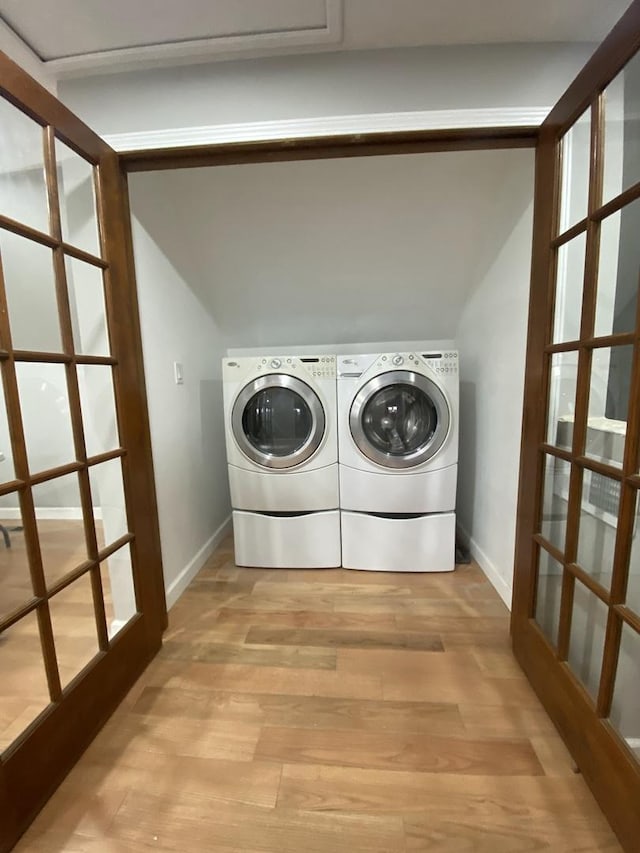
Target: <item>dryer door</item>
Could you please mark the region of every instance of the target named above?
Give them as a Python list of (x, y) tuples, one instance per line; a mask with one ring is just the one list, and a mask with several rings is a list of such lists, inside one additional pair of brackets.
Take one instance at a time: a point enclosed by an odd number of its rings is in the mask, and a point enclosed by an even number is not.
[(312, 456), (321, 444), (325, 431), (326, 418), (321, 401), (311, 387), (297, 377), (281, 374), (269, 374), (256, 379), (243, 388), (234, 404), (232, 414), (232, 428), (235, 439), (242, 452), (251, 460), (269, 469), (291, 468), (300, 465)]
[(398, 370), (382, 374), (372, 379), (361, 388), (353, 401), (350, 413), (350, 428), (354, 441), (362, 453), (372, 461), (388, 468), (400, 469), (413, 467), (421, 464), (433, 457), (443, 445), (449, 432), (451, 417), (448, 401), (439, 387), (430, 379), (414, 371)]

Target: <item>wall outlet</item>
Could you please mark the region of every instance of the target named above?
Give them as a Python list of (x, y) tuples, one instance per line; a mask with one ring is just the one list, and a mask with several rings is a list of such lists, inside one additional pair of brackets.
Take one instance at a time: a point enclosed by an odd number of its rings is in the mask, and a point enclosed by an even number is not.
[(174, 362), (174, 374), (175, 384), (179, 385), (184, 384), (183, 367), (182, 363)]

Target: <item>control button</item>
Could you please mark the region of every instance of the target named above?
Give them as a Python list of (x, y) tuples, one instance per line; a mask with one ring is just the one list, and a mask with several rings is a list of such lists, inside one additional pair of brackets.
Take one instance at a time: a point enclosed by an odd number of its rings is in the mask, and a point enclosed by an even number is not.
[(394, 356), (392, 360), (394, 365), (398, 366), (403, 364), (404, 360), (403, 356), (398, 354)]
[(291, 364), (292, 360), (291, 358), (288, 358), (287, 361), (288, 364)]
[(263, 359), (262, 362), (262, 364), (266, 364), (266, 359)]
[(271, 368), (277, 369), (281, 367), (281, 360), (277, 358), (273, 358), (270, 364)]

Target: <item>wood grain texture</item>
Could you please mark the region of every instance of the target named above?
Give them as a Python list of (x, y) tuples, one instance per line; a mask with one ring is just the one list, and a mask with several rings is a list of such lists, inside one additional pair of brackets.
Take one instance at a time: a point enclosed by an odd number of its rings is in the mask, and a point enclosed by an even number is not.
[[(60, 788), (18, 848), (19, 853), (267, 853), (400, 853), (426, 851), (618, 851), (617, 842), (582, 779), (573, 769), (561, 741), (509, 651), (508, 615), (471, 615), (467, 609), (503, 609), (495, 593), (475, 564), (446, 577), (372, 575), (342, 571), (304, 572), (243, 570), (233, 564), (229, 543), (225, 541), (172, 611), (165, 645)], [(406, 612), (411, 601), (428, 604), (441, 612), (433, 617)], [(317, 668), (318, 655), (330, 655), (336, 669)], [(429, 651), (432, 637), (445, 639), (441, 651)], [(363, 605), (374, 598), (374, 612)]]
[(248, 632), (246, 639), (247, 643), (272, 645), (367, 648), (395, 648), (439, 652), (444, 650), (439, 635), (411, 633), (356, 630), (322, 629), (271, 629), (255, 626)]

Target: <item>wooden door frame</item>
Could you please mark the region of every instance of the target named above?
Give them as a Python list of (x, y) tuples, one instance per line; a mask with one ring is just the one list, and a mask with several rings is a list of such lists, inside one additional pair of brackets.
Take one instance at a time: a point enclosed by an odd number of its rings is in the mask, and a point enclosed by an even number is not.
[[(640, 49), (640, 0), (635, 1), (580, 73), (541, 126), (536, 154), (536, 175), (534, 205), (534, 232), (523, 415), (511, 629), (514, 653), (568, 747), (577, 765), (625, 848), (635, 851), (640, 835), (640, 766), (622, 744), (619, 736), (605, 718), (598, 718), (585, 691), (534, 621), (537, 548), (535, 538), (543, 486), (543, 456), (540, 450), (545, 438), (548, 383), (545, 348), (551, 339), (555, 283), (552, 242), (557, 232), (561, 167), (560, 138)], [(628, 434), (639, 423), (638, 401), (631, 400)], [(627, 202), (640, 195), (637, 189), (623, 194)], [(605, 664), (615, 668), (615, 660)], [(614, 630), (611, 619), (608, 630)]]
[[(131, 544), (138, 612), (111, 640), (99, 626), (99, 651), (82, 673), (61, 692), (59, 682), (54, 692), (57, 697), (0, 757), (0, 851), (9, 851), (118, 705), (160, 647), (167, 620), (152, 455), (133, 257), (129, 239), (126, 176), (116, 155), (106, 143), (9, 58), (0, 52), (0, 94), (47, 131), (42, 140), (50, 177), (55, 160), (53, 141), (57, 137), (96, 167), (97, 204), (100, 215), (106, 286), (106, 305), (111, 346), (116, 358), (102, 360), (116, 365), (115, 402), (123, 451), (117, 451), (122, 462), (130, 533), (99, 553), (101, 561), (120, 545)], [(42, 234), (2, 215), (2, 227), (52, 248), (58, 289), (64, 276), (64, 253), (82, 259), (84, 253), (61, 242), (56, 181), (48, 182), (50, 209), (52, 236)], [(38, 615), (47, 594), (43, 584), (26, 609), (36, 606)], [(89, 485), (86, 460), (66, 467), (85, 472), (85, 488)], [(93, 582), (99, 567), (96, 557), (88, 561)], [(6, 618), (7, 625), (17, 622), (21, 611)], [(64, 334), (70, 334), (70, 324), (61, 316)], [(27, 521), (33, 530), (35, 516), (32, 511)], [(29, 485), (16, 479), (16, 490)], [(101, 595), (93, 583), (94, 600)], [(73, 359), (66, 355), (61, 358), (66, 363)], [(1, 358), (13, 357), (3, 350)], [(52, 636), (46, 638), (52, 649)]]

